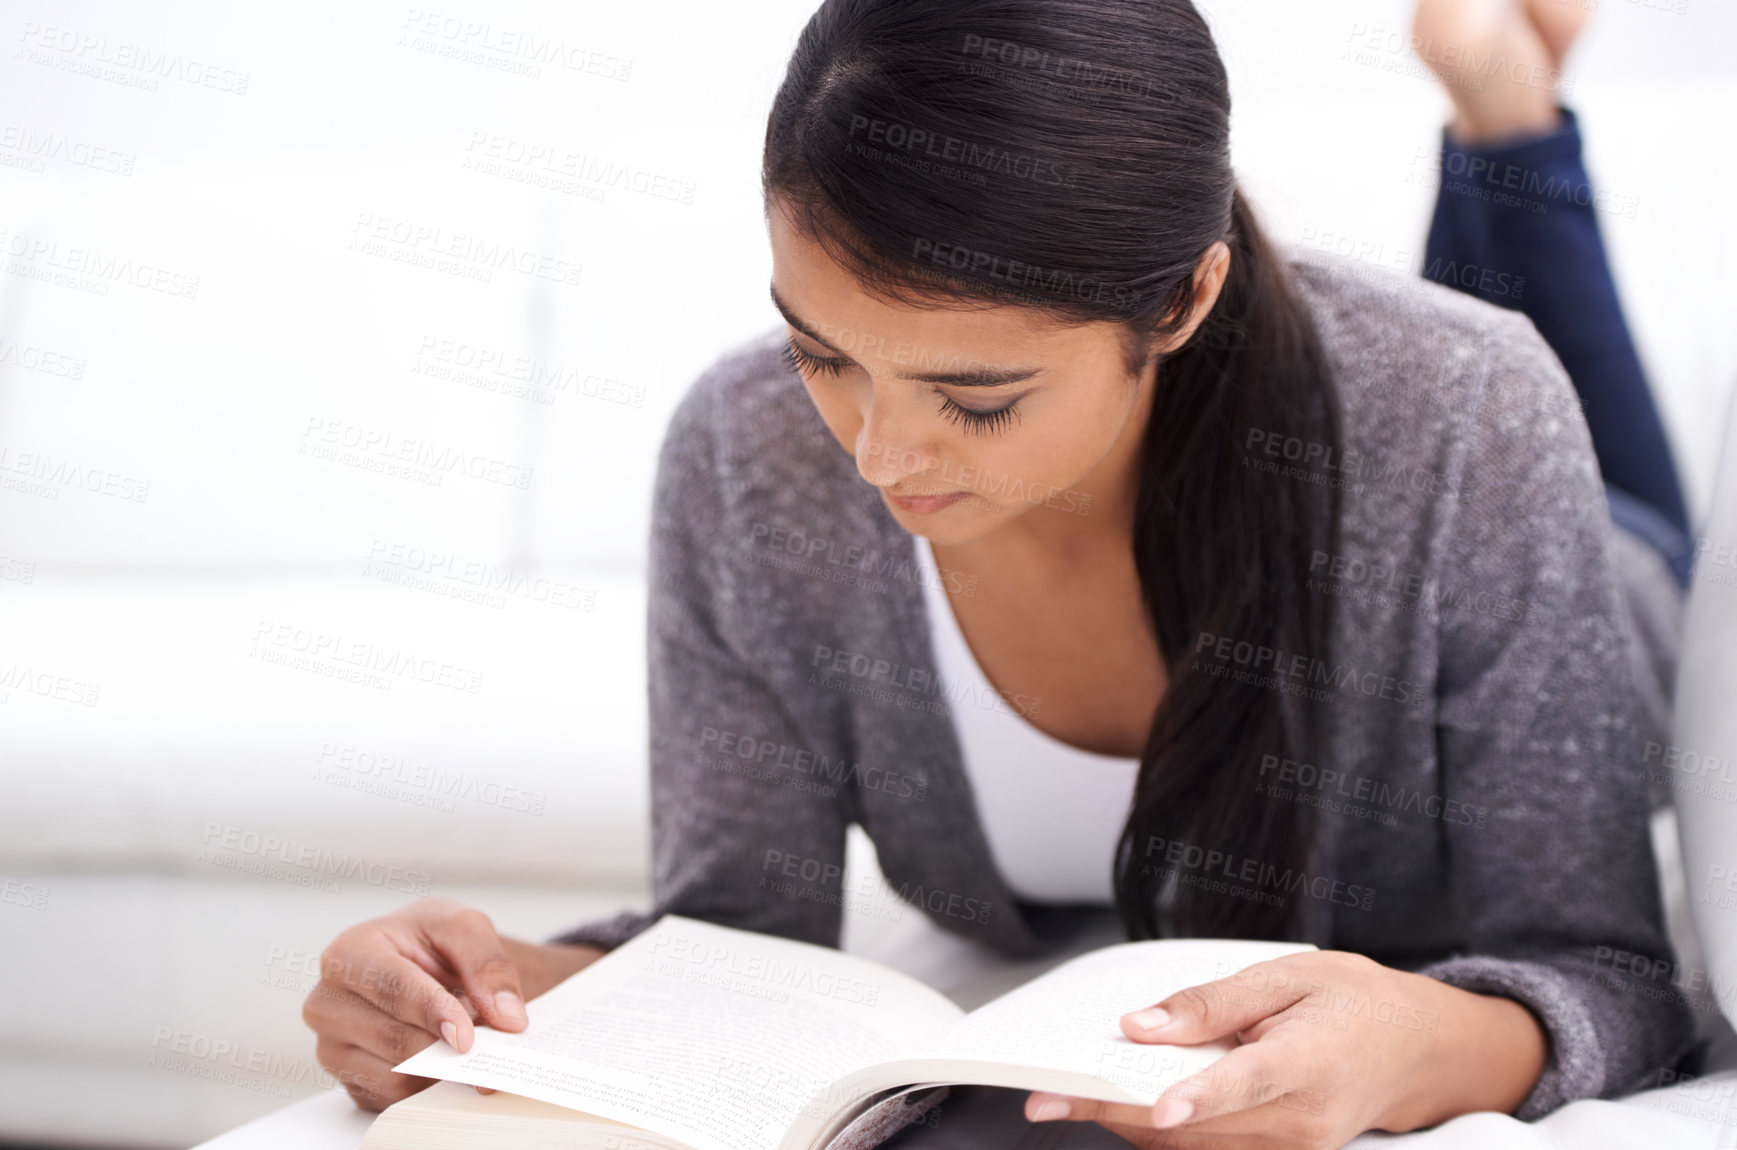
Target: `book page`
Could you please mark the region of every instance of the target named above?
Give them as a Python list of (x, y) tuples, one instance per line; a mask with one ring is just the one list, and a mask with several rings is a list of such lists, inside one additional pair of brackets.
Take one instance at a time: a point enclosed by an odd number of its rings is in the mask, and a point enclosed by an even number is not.
[(1220, 979), (1254, 963), (1316, 949), (1308, 944), (1229, 940), (1156, 940), (1120, 944), (1079, 956), (982, 1006), (954, 1024), (900, 1051), (897, 1062), (964, 1061), (1077, 1075), (1106, 1088), (1093, 1096), (1151, 1104), (1168, 1086), (1205, 1068), (1232, 1048), (1234, 1041), (1187, 1047), (1135, 1042), (1122, 1035), (1121, 1015), (1154, 1004), (1181, 989)]
[(530, 1026), (516, 1035), (479, 1026), (471, 1052), (461, 1055), (440, 1041), (393, 1068), (398, 1072), (490, 1087), (665, 1133), (701, 1150), (770, 1150), (802, 1110), (831, 1082), (961, 1017), (962, 1011), (942, 995), (903, 974), (830, 948), (715, 925), (677, 915), (669, 915), (529, 1004)]

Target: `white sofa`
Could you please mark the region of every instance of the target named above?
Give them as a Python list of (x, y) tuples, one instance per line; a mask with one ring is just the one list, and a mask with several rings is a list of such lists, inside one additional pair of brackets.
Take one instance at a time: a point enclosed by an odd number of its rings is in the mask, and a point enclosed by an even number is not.
[(1691, 978), (1716, 1000), (1726, 1017), (1737, 1022), (1737, 706), (1737, 514), (1737, 403), (1733, 403), (1712, 511), (1701, 540), (1694, 585), (1685, 611), (1684, 640), (1678, 663), (1674, 744), (1654, 757), (1671, 781), (1682, 846), (1684, 897), (1698, 950), (1680, 957)]
[[(14, 691), (0, 708), (10, 769), (1, 808), (0, 984), (12, 988), (0, 1048), (0, 1137), (184, 1147), (320, 1085), (299, 1008), (319, 951), (341, 928), (431, 892), (487, 907), (503, 931), (534, 939), (641, 900), (646, 868), (641, 590), (628, 580), (601, 587), (591, 614), (513, 601), (503, 612), (368, 585), (143, 586), (129, 591), (41, 590), (5, 600), (6, 662), (73, 668), (102, 688), (96, 707)], [(489, 671), (478, 695), (399, 681), (386, 692), (249, 657), (261, 601), (275, 603), (282, 619), (311, 620), (381, 640), (435, 633)], [(550, 644), (574, 656), (551, 660)]]

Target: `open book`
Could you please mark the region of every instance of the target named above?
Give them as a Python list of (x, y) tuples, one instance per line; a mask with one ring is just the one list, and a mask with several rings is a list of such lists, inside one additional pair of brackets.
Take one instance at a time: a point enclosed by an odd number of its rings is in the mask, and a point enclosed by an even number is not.
[[(1306, 944), (1215, 940), (1124, 942), (1077, 956), (968, 1013), (941, 994), (900, 971), (830, 948), (668, 915), (532, 1002), (528, 1028), (516, 1034), (479, 1027), (467, 1055), (439, 1041), (394, 1067), (399, 1072), (443, 1081), (384, 1110), (365, 1136), (361, 1150), (532, 1150), (585, 1147), (601, 1150), (865, 1150), (932, 1112), (953, 1083), (998, 1086), (1149, 1105), (1169, 1086), (1205, 1068), (1232, 1048), (1229, 1041), (1185, 1047), (1132, 1042), (1120, 1032), (1120, 1015), (1259, 962), (1315, 948)], [(478, 1095), (476, 1084), (507, 1093)]]

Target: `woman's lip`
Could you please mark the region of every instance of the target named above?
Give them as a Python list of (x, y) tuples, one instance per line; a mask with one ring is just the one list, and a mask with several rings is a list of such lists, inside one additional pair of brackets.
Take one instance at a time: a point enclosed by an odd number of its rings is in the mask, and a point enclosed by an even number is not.
[(965, 497), (969, 493), (961, 491), (945, 495), (916, 496), (904, 497), (888, 494), (888, 498), (906, 511), (922, 514), (931, 513), (952, 505)]

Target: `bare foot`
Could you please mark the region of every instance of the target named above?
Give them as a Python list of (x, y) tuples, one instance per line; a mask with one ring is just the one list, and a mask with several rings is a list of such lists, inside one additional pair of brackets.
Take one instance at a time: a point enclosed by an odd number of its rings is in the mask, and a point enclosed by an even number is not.
[(1561, 125), (1557, 96), (1561, 60), (1586, 20), (1587, 11), (1562, 0), (1419, 0), (1413, 24), (1414, 45), (1447, 90), (1457, 112), (1449, 130), (1462, 143), (1473, 144), (1547, 133)]
[(1554, 68), (1560, 69), (1572, 45), (1583, 29), (1590, 15), (1591, 9), (1587, 4), (1596, 5), (1596, 0), (1526, 0), (1526, 12), (1549, 48)]

